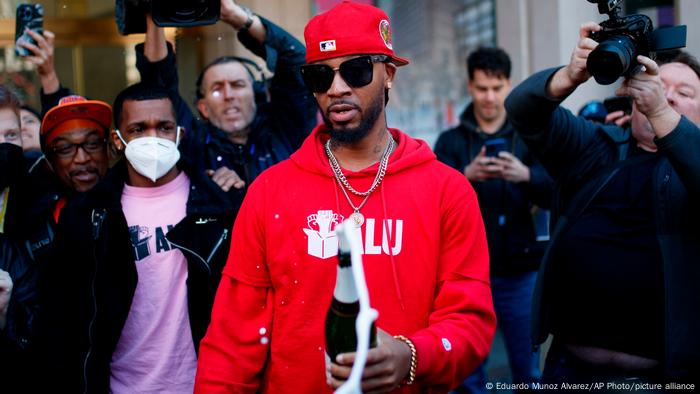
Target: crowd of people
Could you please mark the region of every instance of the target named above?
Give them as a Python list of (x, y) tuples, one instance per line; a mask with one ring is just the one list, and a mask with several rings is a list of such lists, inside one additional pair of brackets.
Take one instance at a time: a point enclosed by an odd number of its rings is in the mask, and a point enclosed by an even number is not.
[[(14, 93), (0, 85), (0, 374), (3, 392), (229, 392), (320, 393), (336, 390), (349, 378), (356, 353), (344, 353), (331, 360), (324, 351), (324, 319), (333, 295), (338, 249), (336, 226), (344, 222), (362, 239), (363, 263), (372, 306), (378, 311), (376, 347), (369, 350), (361, 384), (366, 393), (486, 392), (488, 356), (497, 326), (504, 336), (513, 383), (532, 390), (535, 384), (610, 382), (692, 382), (700, 373), (700, 294), (693, 285), (700, 279), (700, 210), (691, 202), (700, 192), (700, 112), (700, 63), (680, 50), (652, 59), (639, 55), (640, 72), (625, 78), (617, 92), (633, 102), (631, 113), (603, 113), (593, 104), (576, 116), (559, 104), (591, 77), (585, 63), (598, 43), (589, 37), (601, 26), (584, 23), (569, 64), (536, 73), (512, 88), (510, 56), (501, 49), (482, 47), (467, 56), (467, 89), (472, 100), (455, 127), (441, 133), (434, 148), (387, 124), (386, 107), (397, 73), (411, 62), (394, 52), (389, 16), (375, 6), (345, 1), (311, 19), (304, 30), (305, 46), (278, 25), (231, 0), (221, 0), (220, 17), (273, 74), (267, 81), (254, 60), (232, 56), (217, 58), (203, 68), (196, 82), (196, 114), (179, 94), (176, 54), (161, 28), (147, 15), (145, 41), (134, 48), (141, 81), (122, 90), (111, 104), (82, 97), (62, 85), (54, 67), (54, 33), (27, 31), (36, 43), (23, 42), (41, 82), (41, 111), (23, 106)], [(537, 239), (534, 218), (541, 210), (551, 210), (549, 243)], [(544, 369), (540, 369), (540, 344), (550, 338)]]

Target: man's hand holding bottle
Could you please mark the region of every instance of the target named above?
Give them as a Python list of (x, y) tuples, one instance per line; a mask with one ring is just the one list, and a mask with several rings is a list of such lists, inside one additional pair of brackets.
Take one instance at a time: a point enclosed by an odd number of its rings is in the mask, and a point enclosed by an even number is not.
[[(378, 346), (370, 349), (367, 357), (367, 361), (362, 378), (362, 390), (364, 394), (375, 393), (387, 393), (396, 389), (408, 376), (411, 364), (411, 350), (406, 343), (393, 337), (386, 332), (378, 328)], [(338, 388), (349, 378), (356, 353), (340, 353), (333, 362), (327, 366), (328, 383), (334, 390)]]

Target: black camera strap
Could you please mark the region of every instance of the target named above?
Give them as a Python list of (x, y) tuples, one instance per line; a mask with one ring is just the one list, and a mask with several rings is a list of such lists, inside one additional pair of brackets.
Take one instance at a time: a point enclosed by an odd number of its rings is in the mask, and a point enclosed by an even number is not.
[[(552, 270), (552, 260), (556, 252), (556, 247), (559, 243), (558, 241), (577, 219), (581, 216), (600, 193), (623, 168), (636, 165), (645, 161), (655, 159), (654, 155), (635, 155), (609, 164), (599, 169), (596, 173), (574, 196), (566, 208), (564, 214), (559, 216), (551, 233), (549, 246), (544, 253), (538, 276), (540, 277), (537, 281), (533, 295), (533, 314), (532, 325), (533, 345), (542, 344), (546, 340), (550, 327), (550, 317), (547, 311), (548, 306), (543, 303), (547, 302), (544, 296), (544, 278), (548, 276), (548, 272)], [(619, 157), (625, 154), (620, 152)]]

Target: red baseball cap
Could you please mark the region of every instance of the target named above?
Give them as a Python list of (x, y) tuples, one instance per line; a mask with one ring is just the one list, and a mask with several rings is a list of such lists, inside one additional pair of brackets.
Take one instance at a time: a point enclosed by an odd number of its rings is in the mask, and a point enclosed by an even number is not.
[(395, 55), (392, 42), (392, 33), (388, 17), (385, 12), (376, 7), (364, 4), (354, 3), (346, 0), (327, 11), (314, 17), (310, 20), (305, 29), (304, 34), (307, 49), (306, 54), (307, 63), (350, 55), (365, 54), (383, 54), (389, 56), (398, 67), (408, 64), (408, 60)]
[[(58, 105), (49, 110), (44, 117), (41, 124), (40, 133), (43, 143), (48, 144), (57, 136), (82, 125), (99, 126), (105, 131), (110, 129), (112, 118), (112, 110), (110, 105), (104, 102), (95, 100), (88, 100), (81, 96), (73, 95), (64, 97), (59, 101)], [(68, 127), (60, 127), (65, 124)]]

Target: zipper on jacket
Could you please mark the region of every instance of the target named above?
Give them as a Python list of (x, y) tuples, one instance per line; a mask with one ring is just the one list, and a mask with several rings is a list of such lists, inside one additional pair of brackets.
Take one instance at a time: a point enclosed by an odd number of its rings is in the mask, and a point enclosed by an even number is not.
[[(201, 261), (207, 270), (207, 271), (211, 276), (211, 269), (209, 266), (208, 261), (203, 258), (198, 254), (192, 250), (176, 243), (175, 243), (168, 239), (171, 245), (172, 245), (184, 251), (188, 252), (194, 256)], [(166, 234), (166, 238), (167, 240), (167, 236)]]
[(85, 357), (84, 364), (83, 378), (84, 380), (84, 393), (88, 394), (88, 371), (87, 373), (89, 359), (92, 353), (93, 343), (92, 333), (97, 313), (97, 306), (95, 286), (98, 266), (97, 251), (97, 240), (99, 237), (100, 231), (106, 215), (106, 211), (104, 209), (100, 212), (92, 211), (92, 215), (91, 220), (93, 228), (93, 258), (95, 265), (91, 286), (91, 292), (93, 304), (93, 314), (88, 327), (88, 350)]
[(212, 274), (211, 269), (209, 263), (221, 245), (227, 238), (229, 230), (228, 229), (224, 229), (216, 244), (214, 246), (212, 250), (206, 259), (205, 259), (197, 253), (192, 250), (174, 242), (166, 236), (166, 238), (170, 244), (184, 251), (188, 252), (194, 256), (202, 262), (210, 275)]
[(229, 229), (224, 229), (222, 233), (222, 234), (207, 258), (207, 263), (211, 262), (211, 260), (220, 247), (224, 240), (226, 240), (228, 233)]
[(670, 175), (671, 174), (668, 173), (664, 174), (664, 177), (662, 181), (662, 187), (661, 189), (662, 193), (665, 193), (668, 187), (670, 179)]

